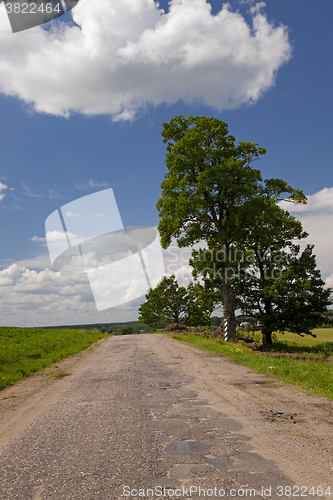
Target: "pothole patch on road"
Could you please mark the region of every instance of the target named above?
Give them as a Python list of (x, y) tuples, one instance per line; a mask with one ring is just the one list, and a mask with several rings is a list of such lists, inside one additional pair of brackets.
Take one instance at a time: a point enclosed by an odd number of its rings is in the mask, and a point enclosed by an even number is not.
[(224, 431), (231, 432), (236, 432), (240, 431), (243, 427), (241, 423), (233, 419), (224, 418), (222, 419), (216, 420), (213, 422), (215, 427), (217, 427), (222, 430)]
[(208, 450), (205, 444), (197, 441), (176, 441), (171, 443), (165, 448), (165, 453), (173, 455), (194, 455), (192, 454), (204, 455), (208, 454)]
[(227, 470), (231, 468), (233, 464), (233, 461), (230, 459), (224, 459), (216, 458), (214, 459), (208, 459), (208, 464), (209, 462), (212, 466), (213, 464), (214, 469), (221, 471), (223, 470)]
[(187, 480), (190, 478), (201, 478), (206, 477), (208, 473), (212, 470), (211, 464), (203, 464), (199, 465), (195, 464), (189, 464), (187, 465), (175, 465), (170, 469), (169, 474), (171, 478), (176, 478), (180, 480)]
[(174, 478), (162, 477), (160, 478), (159, 478), (154, 481), (154, 487), (171, 488), (176, 488), (180, 486), (182, 484), (178, 480)]

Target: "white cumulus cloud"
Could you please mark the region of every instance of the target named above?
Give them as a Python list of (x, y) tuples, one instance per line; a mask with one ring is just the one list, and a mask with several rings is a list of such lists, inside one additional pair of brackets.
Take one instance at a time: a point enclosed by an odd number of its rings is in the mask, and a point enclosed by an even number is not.
[(329, 188), (326, 187), (321, 190), (311, 195), (307, 196), (307, 205), (298, 205), (287, 202), (280, 202), (280, 206), (288, 211), (301, 221), (304, 229), (310, 235), (305, 239), (306, 243), (315, 244), (314, 252), (315, 253), (318, 267), (321, 271), (323, 278), (329, 280), (333, 269), (333, 255), (332, 251), (333, 245), (333, 187)]
[(333, 187), (329, 188), (326, 187), (321, 190), (317, 192), (312, 195), (307, 196), (307, 205), (295, 205), (288, 202), (281, 202), (280, 206), (290, 212), (296, 212), (319, 213), (317, 212), (333, 213)]
[(80, 217), (80, 213), (74, 212), (68, 212), (65, 214), (69, 217)]
[(0, 183), (0, 200), (1, 202), (4, 197), (5, 197), (5, 193), (3, 193), (1, 192), (7, 189), (7, 185), (1, 182)]
[(77, 27), (55, 22), (50, 32), (38, 27), (15, 34), (11, 33), (3, 2), (0, 7), (0, 91), (6, 95), (17, 96), (36, 111), (67, 117), (75, 111), (86, 115), (109, 114), (116, 120), (132, 119), (146, 105), (172, 104), (180, 100), (190, 104), (204, 104), (220, 110), (236, 108), (243, 104), (256, 102), (264, 92), (274, 84), (276, 72), (292, 55), (286, 26), (272, 24), (261, 9), (266, 5), (262, 2), (251, 9), (252, 21), (250, 26), (239, 12), (233, 12), (227, 3), (216, 15), (212, 15), (210, 4), (205, 0), (171, 0), (167, 14), (152, 0), (82, 0), (72, 12)]
[(333, 288), (333, 272), (325, 281), (325, 287), (329, 288)]
[(29, 240), (31, 241), (44, 242), (42, 243), (46, 242), (46, 238), (44, 237), (40, 237), (36, 235), (35, 235)]
[[(16, 263), (0, 271), (0, 325), (15, 326), (47, 326), (63, 324), (83, 324), (118, 321), (124, 321), (135, 319), (137, 315), (137, 310), (140, 300), (135, 303), (126, 304), (104, 312), (97, 312), (96, 306), (86, 274), (83, 270), (80, 257), (78, 257), (60, 271), (55, 271), (49, 268), (45, 268), (38, 271)], [(35, 262), (39, 266), (39, 258)], [(33, 260), (29, 263), (33, 266)]]

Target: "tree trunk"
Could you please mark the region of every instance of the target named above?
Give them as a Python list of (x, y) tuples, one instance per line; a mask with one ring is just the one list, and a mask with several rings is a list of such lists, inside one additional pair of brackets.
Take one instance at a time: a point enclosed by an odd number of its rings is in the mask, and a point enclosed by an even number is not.
[(272, 345), (272, 330), (271, 332), (269, 321), (263, 321), (262, 327), (263, 343), (265, 345)]
[(265, 315), (262, 324), (263, 345), (272, 345), (272, 330), (270, 318), (271, 308), (272, 308), (271, 299), (267, 299), (264, 301), (265, 307)]

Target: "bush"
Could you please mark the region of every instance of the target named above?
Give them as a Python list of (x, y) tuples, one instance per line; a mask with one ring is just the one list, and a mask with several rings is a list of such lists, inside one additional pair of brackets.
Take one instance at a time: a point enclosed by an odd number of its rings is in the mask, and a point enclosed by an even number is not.
[(216, 327), (220, 326), (221, 323), (223, 319), (222, 317), (213, 316), (212, 318), (211, 316), (211, 326)]
[(175, 323), (169, 324), (166, 328), (167, 331), (180, 331), (187, 332), (188, 330), (188, 328), (183, 324)]
[[(242, 342), (245, 343), (254, 343), (256, 342), (256, 338), (248, 334), (249, 333), (246, 329), (245, 332), (238, 331), (237, 330), (236, 336), (237, 340)], [(246, 331), (247, 334), (243, 335)]]
[(135, 333), (134, 329), (133, 327), (128, 325), (129, 326), (126, 326), (121, 329), (121, 333), (119, 334), (123, 335), (127, 335)]

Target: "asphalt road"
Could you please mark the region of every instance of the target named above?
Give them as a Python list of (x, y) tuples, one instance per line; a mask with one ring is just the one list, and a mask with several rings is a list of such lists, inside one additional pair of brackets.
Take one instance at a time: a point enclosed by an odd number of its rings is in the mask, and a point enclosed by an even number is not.
[(183, 363), (186, 352), (194, 350), (188, 347), (177, 357), (176, 342), (156, 335), (133, 335), (110, 338), (74, 368), (71, 374), (55, 382), (45, 398), (45, 402), (20, 430), (3, 445), (1, 456), (1, 500), (37, 500), (41, 499), (64, 500), (105, 500), (131, 498), (235, 498), (261, 496), (268, 498), (288, 498), (301, 495), (301, 484), (296, 485), (294, 476), (290, 476), (282, 458), (268, 459), (263, 446), (261, 451), (242, 420), (230, 414), (230, 397), (224, 409), (223, 396), (203, 399), (200, 389), (200, 376), (195, 376), (187, 366), (194, 368), (196, 357), (188, 353), (187, 365)]

